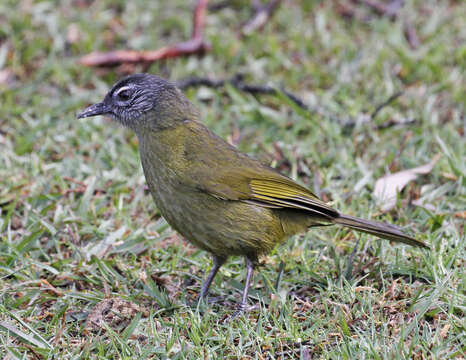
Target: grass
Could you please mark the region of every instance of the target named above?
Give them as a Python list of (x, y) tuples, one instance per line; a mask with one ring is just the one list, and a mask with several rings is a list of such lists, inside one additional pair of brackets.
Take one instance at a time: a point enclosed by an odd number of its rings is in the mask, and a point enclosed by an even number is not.
[[(206, 34), (213, 50), (204, 56), (169, 60), (144, 67), (95, 69), (78, 66), (79, 57), (93, 50), (152, 49), (190, 37), (192, 2), (46, 1), (4, 1), (0, 6), (0, 72), (10, 80), (2, 82), (0, 117), (0, 357), (10, 359), (258, 358), (390, 359), (465, 358), (465, 326), (465, 123), (466, 5), (459, 1), (407, 1), (397, 21), (381, 17), (358, 5), (360, 19), (346, 19), (339, 14), (336, 2), (286, 1), (263, 30), (241, 40), (234, 31), (252, 15), (246, 1), (235, 0), (232, 6), (208, 15)], [(100, 100), (116, 79), (124, 72), (148, 71), (176, 80), (192, 75), (226, 78), (242, 72), (250, 83), (281, 85), (321, 111), (309, 113), (295, 108), (283, 97), (248, 95), (231, 87), (188, 89), (187, 94), (198, 107), (206, 124), (221, 136), (236, 141), (240, 149), (276, 167), (312, 189), (344, 213), (398, 223), (431, 246), (431, 252), (393, 244), (337, 228), (316, 229), (288, 241), (262, 260), (249, 299), (259, 307), (232, 321), (228, 321), (241, 292), (245, 275), (243, 259), (233, 258), (221, 270), (212, 287), (212, 296), (223, 296), (219, 302), (189, 306), (210, 266), (210, 257), (181, 240), (160, 216), (148, 193), (138, 157), (137, 140), (133, 134), (102, 118), (78, 121), (75, 114), (89, 104)], [(437, 153), (441, 156), (431, 173), (420, 177), (399, 194), (396, 208), (382, 215), (372, 194), (375, 181), (385, 174), (427, 164)], [(117, 308), (111, 308), (100, 330), (86, 330), (86, 320), (101, 300), (117, 298), (141, 306), (126, 319)], [(405, 39), (403, 25), (407, 20), (416, 28), (421, 45), (413, 51)], [(368, 114), (399, 90), (404, 94), (368, 121)], [(414, 123), (379, 128), (388, 121), (410, 121)], [(275, 288), (280, 261), (286, 260), (281, 280)], [(355, 127), (345, 127), (347, 120), (355, 121)]]

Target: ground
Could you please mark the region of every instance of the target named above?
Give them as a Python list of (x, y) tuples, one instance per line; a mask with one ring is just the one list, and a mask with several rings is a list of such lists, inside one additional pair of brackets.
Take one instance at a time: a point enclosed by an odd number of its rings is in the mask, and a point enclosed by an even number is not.
[[(395, 17), (378, 13), (364, 1), (283, 1), (263, 28), (241, 36), (241, 27), (255, 13), (248, 0), (234, 0), (228, 6), (209, 9), (204, 36), (212, 48), (203, 55), (108, 68), (85, 67), (78, 60), (89, 52), (121, 49), (152, 50), (190, 38), (195, 1), (26, 1), (9, 1), (0, 3), (0, 329), (0, 357), (10, 359), (258, 358), (389, 359), (465, 358), (465, 264), (466, 152), (465, 129), (466, 3), (459, 1), (406, 1)], [(183, 241), (160, 216), (146, 188), (134, 134), (105, 118), (77, 120), (75, 115), (87, 105), (101, 100), (115, 80), (124, 74), (143, 71), (158, 74), (174, 81), (196, 76), (227, 80), (241, 73), (247, 83), (281, 89), (274, 94), (250, 94), (230, 84), (217, 88), (189, 87), (185, 92), (200, 110), (202, 119), (210, 128), (246, 152), (294, 178), (344, 213), (398, 224), (430, 246), (430, 251), (391, 243), (335, 227), (314, 230), (290, 240), (263, 258), (255, 277), (249, 302), (257, 308), (231, 320), (245, 278), (244, 259), (233, 258), (223, 267), (212, 285), (212, 303), (192, 304), (211, 263), (208, 255)], [(432, 170), (406, 185), (392, 210), (384, 211), (373, 194), (376, 181), (383, 176), (429, 163), (435, 156), (439, 157)], [(296, 94), (306, 105), (306, 110), (291, 102), (283, 90)]]

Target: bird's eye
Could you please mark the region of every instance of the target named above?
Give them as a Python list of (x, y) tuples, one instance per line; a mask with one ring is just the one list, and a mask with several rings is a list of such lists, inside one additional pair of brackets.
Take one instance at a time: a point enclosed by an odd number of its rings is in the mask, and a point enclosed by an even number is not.
[(113, 96), (115, 99), (115, 100), (123, 102), (130, 100), (132, 96), (132, 88), (129, 86), (123, 86), (115, 91), (113, 95)]
[(117, 97), (118, 95), (119, 100), (126, 101), (130, 99), (131, 95), (131, 94), (130, 90), (123, 90), (119, 92), (118, 91)]

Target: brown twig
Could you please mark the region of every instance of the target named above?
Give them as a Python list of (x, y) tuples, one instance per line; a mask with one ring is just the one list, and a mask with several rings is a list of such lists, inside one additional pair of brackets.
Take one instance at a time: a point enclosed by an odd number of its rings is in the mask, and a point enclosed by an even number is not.
[(195, 39), (203, 39), (204, 31), (206, 20), (206, 19), (208, 0), (198, 0), (198, 2), (196, 6), (194, 11), (193, 26), (192, 38)]
[(242, 91), (255, 95), (263, 94), (276, 95), (281, 92), (299, 107), (307, 111), (313, 111), (310, 107), (306, 105), (304, 101), (290, 92), (284, 89), (277, 90), (277, 88), (266, 85), (254, 85), (245, 83), (242, 74), (236, 74), (230, 79), (224, 80), (226, 79), (217, 80), (206, 78), (196, 77), (192, 77), (177, 81), (176, 84), (180, 89), (185, 89), (189, 87), (194, 87), (205, 86), (214, 88), (218, 88), (223, 86), (227, 83)]
[(64, 295), (63, 292), (52, 285), (45, 279), (40, 279), (40, 283), (39, 281), (40, 286), (45, 286), (47, 289), (49, 291), (60, 297)]
[(208, 0), (198, 0), (194, 13), (192, 37), (190, 40), (163, 47), (159, 49), (150, 51), (119, 50), (108, 52), (94, 52), (82, 57), (79, 61), (82, 65), (89, 66), (112, 66), (124, 63), (126, 64), (137, 63), (150, 63), (158, 60), (203, 53), (209, 50), (210, 46), (206, 43), (203, 37), (203, 31), (205, 24)]
[(258, 30), (262, 28), (267, 22), (281, 3), (281, 0), (270, 0), (270, 1), (262, 5), (255, 4), (257, 5), (253, 6), (256, 8), (253, 16), (242, 26), (241, 33), (243, 35), (249, 35), (253, 32)]

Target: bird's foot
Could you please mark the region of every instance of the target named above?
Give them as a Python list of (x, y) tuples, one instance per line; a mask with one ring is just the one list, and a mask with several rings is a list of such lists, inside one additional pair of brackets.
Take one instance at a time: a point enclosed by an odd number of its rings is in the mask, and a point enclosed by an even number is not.
[(250, 306), (247, 305), (247, 303), (240, 302), (236, 311), (231, 315), (230, 319), (234, 319), (238, 317), (244, 313), (257, 309), (259, 305), (258, 304)]

